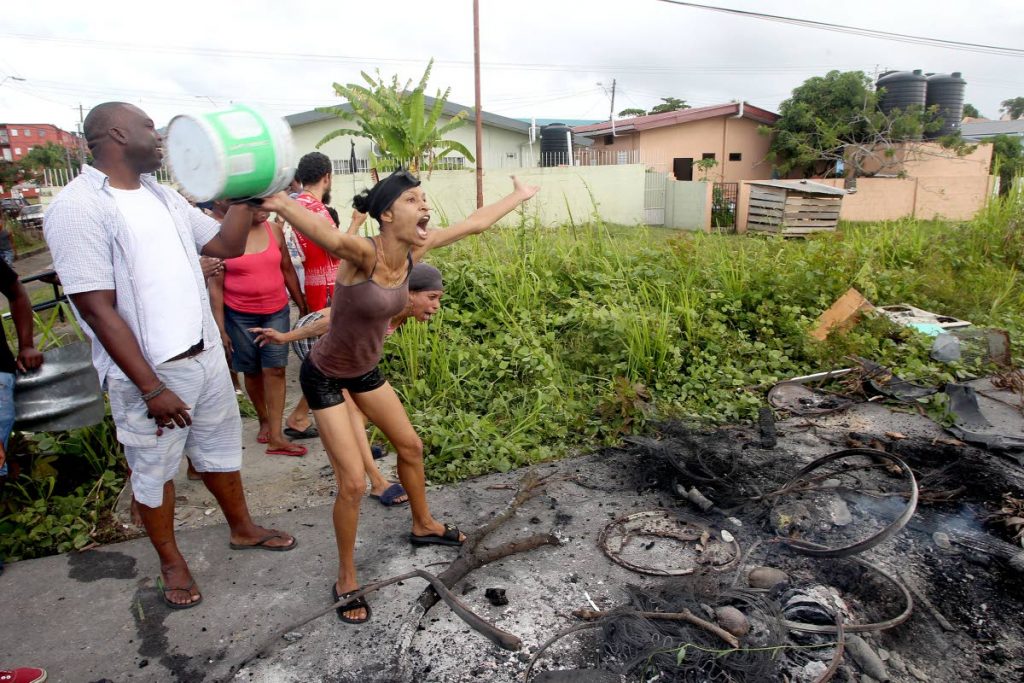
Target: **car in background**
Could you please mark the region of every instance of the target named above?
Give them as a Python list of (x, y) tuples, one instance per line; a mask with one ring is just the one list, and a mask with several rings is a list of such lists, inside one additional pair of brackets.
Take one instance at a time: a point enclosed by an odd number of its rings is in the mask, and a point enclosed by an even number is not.
[(22, 209), (29, 204), (23, 197), (11, 197), (9, 198), (0, 198), (0, 211), (4, 217), (14, 219), (18, 217)]
[(27, 205), (22, 208), (18, 216), (19, 223), (22, 228), (30, 228), (38, 230), (42, 230), (43, 226), (44, 208), (41, 204)]

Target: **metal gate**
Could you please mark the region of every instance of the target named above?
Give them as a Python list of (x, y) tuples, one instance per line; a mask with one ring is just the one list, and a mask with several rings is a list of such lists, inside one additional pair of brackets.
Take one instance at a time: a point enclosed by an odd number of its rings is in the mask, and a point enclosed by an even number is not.
[(666, 193), (668, 173), (664, 173), (648, 171), (645, 175), (644, 206), (644, 221), (647, 225), (660, 226), (665, 225)]
[(738, 183), (714, 183), (712, 195), (712, 229), (717, 232), (726, 233), (736, 233), (737, 204), (738, 200)]

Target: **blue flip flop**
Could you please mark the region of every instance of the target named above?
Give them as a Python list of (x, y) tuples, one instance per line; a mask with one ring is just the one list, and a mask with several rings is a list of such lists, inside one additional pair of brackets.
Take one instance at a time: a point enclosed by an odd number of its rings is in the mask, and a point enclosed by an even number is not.
[(370, 498), (377, 499), (383, 505), (387, 507), (398, 506), (402, 506), (408, 504), (408, 500), (396, 502), (396, 499), (407, 493), (400, 483), (394, 482), (379, 495), (374, 494), (370, 494)]

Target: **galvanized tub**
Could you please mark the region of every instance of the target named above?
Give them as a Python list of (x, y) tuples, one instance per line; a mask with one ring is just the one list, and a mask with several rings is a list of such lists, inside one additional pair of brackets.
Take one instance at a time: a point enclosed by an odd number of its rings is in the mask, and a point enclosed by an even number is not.
[(78, 342), (44, 352), (44, 364), (32, 373), (17, 375), (15, 383), (15, 429), (28, 432), (61, 431), (91, 426), (103, 421), (105, 413), (104, 399), (96, 370), (92, 364), (91, 345), (86, 342)]

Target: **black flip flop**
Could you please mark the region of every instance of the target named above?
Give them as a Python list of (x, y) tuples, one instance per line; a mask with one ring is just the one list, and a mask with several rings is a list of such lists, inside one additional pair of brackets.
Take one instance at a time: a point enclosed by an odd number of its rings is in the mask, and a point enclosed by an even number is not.
[(403, 506), (408, 504), (408, 499), (396, 503), (396, 499), (403, 495), (408, 495), (400, 483), (396, 482), (392, 482), (388, 488), (383, 491), (380, 495), (373, 494), (369, 494), (370, 498), (379, 500), (380, 503), (386, 507)]
[(283, 431), (284, 435), (285, 435), (292, 439), (310, 439), (319, 437), (319, 432), (316, 426), (311, 425), (304, 430), (300, 431), (290, 427), (285, 427)]
[[(365, 624), (369, 621), (372, 615), (372, 611), (364, 595), (341, 607), (337, 607), (336, 610), (338, 617), (342, 622), (357, 625)], [(358, 589), (341, 594), (337, 593), (336, 582), (331, 585), (332, 596), (335, 604), (340, 600), (347, 598), (360, 590)], [(358, 619), (346, 616), (346, 613), (358, 608), (362, 608), (366, 610), (366, 616), (362, 619)]]
[(436, 534), (422, 535), (417, 535), (410, 532), (409, 537), (409, 541), (414, 545), (434, 545), (461, 546), (463, 541), (459, 540), (460, 534), (458, 527), (453, 524), (446, 523), (444, 533), (440, 535)]
[(163, 601), (169, 608), (177, 610), (189, 609), (198, 606), (203, 600), (203, 596), (199, 594), (199, 599), (188, 603), (175, 603), (169, 599), (168, 593), (174, 591), (183, 591), (191, 595), (191, 591), (195, 587), (196, 583), (194, 579), (187, 587), (166, 587), (163, 581), (162, 577), (157, 577), (157, 586), (162, 592)]
[(292, 551), (297, 546), (297, 538), (293, 537), (291, 544), (284, 546), (276, 546), (266, 545), (267, 542), (275, 538), (283, 538), (286, 536), (282, 533), (276, 532), (259, 539), (256, 543), (248, 544), (229, 543), (229, 547), (233, 550), (262, 550), (280, 552)]

